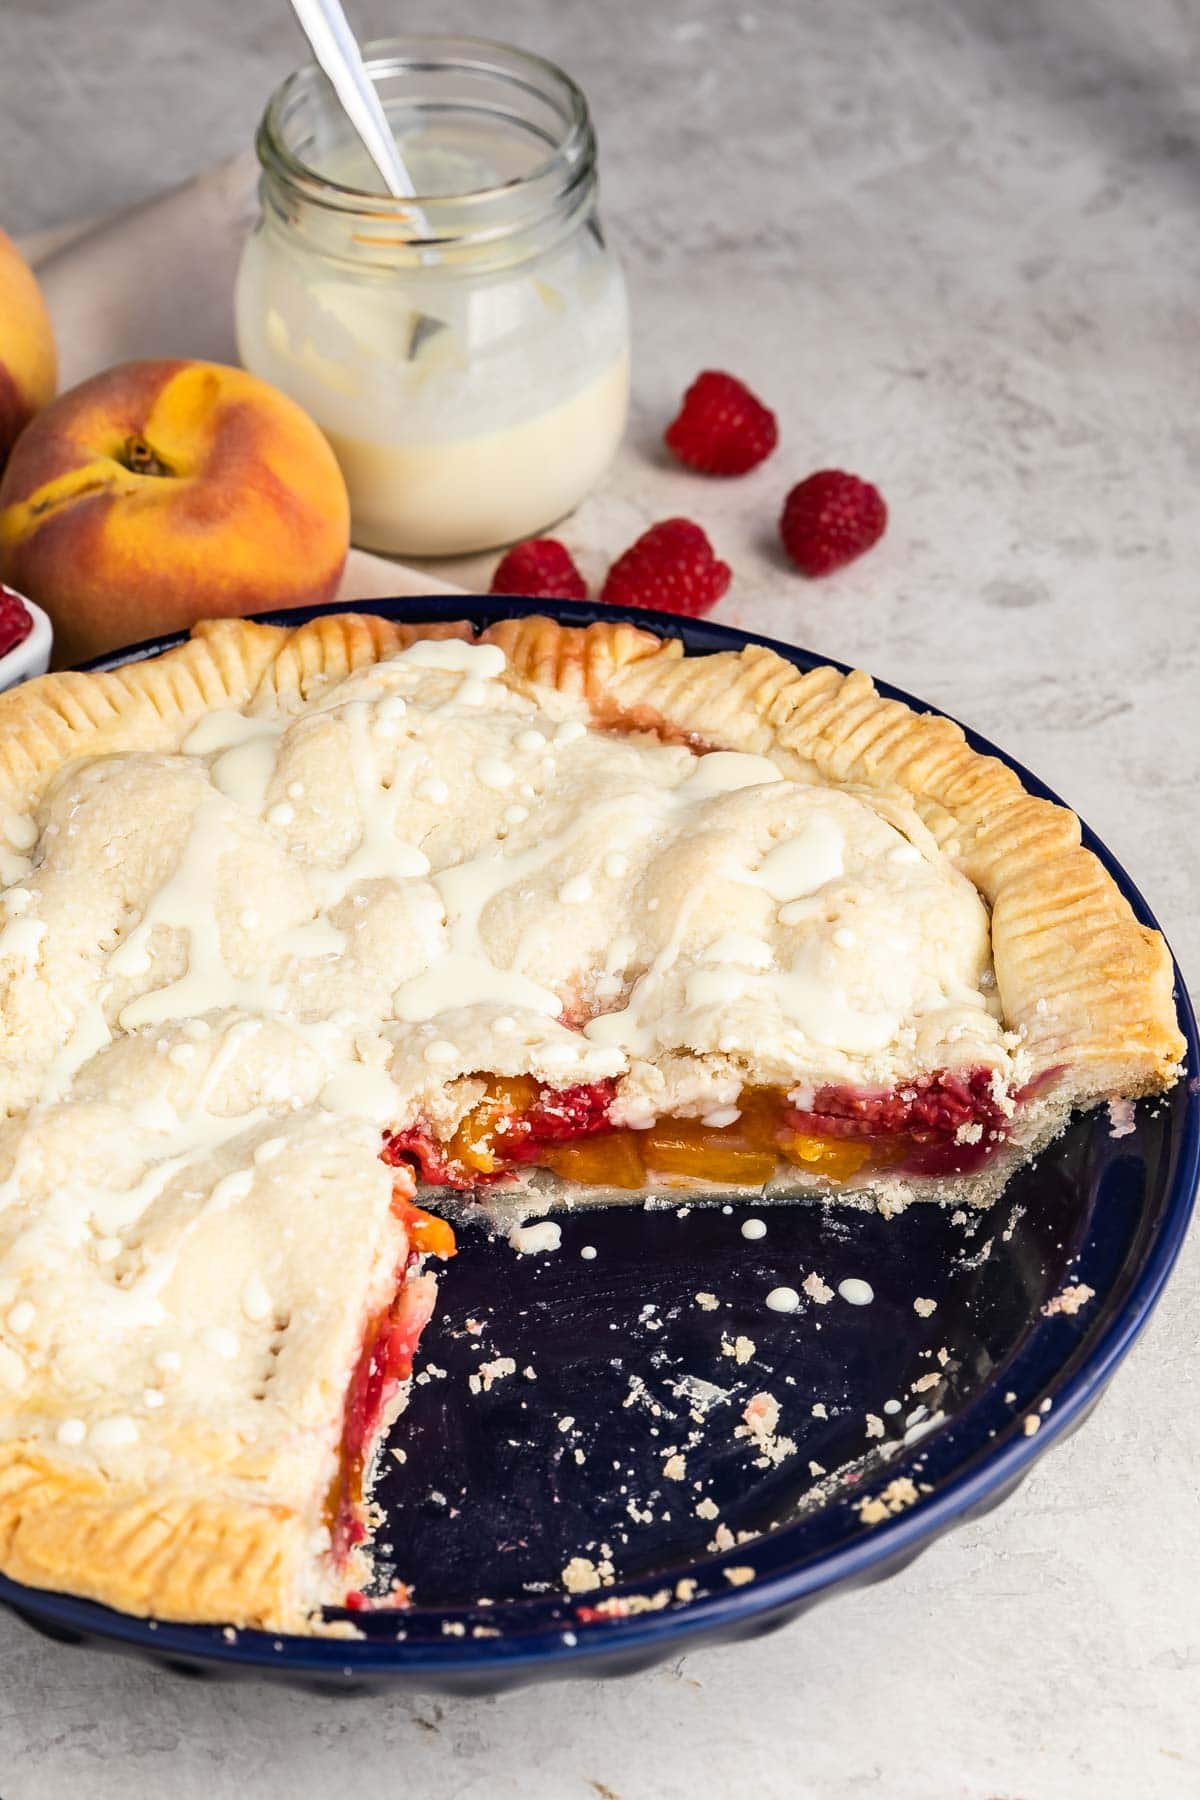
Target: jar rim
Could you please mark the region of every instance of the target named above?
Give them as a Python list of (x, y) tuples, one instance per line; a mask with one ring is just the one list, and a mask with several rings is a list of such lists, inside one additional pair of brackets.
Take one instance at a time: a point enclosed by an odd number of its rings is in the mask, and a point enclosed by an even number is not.
[[(362, 45), (364, 63), (370, 80), (409, 67), (418, 70), (458, 69), (492, 75), (558, 105), (564, 131), (542, 160), (521, 174), (496, 184), (449, 194), (401, 197), (339, 183), (310, 166), (287, 143), (283, 124), (287, 105), (307, 90), (314, 91), (327, 80), (315, 60), (309, 60), (284, 79), (269, 97), (255, 138), (260, 166), (308, 201), (343, 212), (414, 224), (452, 208), (458, 217), (552, 186), (559, 175), (566, 178), (558, 193), (569, 190), (592, 170), (594, 139), (586, 96), (572, 77), (552, 61), (502, 41), (468, 35), (407, 33), (371, 40)], [(420, 242), (419, 232), (409, 242)]]

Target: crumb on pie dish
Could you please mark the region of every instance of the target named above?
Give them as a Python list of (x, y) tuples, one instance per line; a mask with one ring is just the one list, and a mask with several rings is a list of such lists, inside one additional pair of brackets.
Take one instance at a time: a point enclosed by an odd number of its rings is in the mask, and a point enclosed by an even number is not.
[(428, 1210), (446, 1188), (570, 1203), (665, 1194), (811, 1195), (894, 1211), (920, 1198), (982, 1205), (1082, 1107), (1169, 1087), (1182, 1058), (1167, 947), (1137, 920), (1066, 810), (1027, 794), (1010, 768), (971, 749), (957, 725), (879, 697), (866, 675), (797, 670), (765, 648), (684, 658), (681, 645), (622, 622), (571, 628), (543, 618), (418, 627), (350, 613), (288, 629), (230, 619), (198, 626), (188, 644), (111, 672), (48, 675), (0, 699), (0, 1569), (15, 1579), (166, 1617), (310, 1630), (369, 1574), (368, 1490), (373, 1453), (401, 1407), (452, 1230)]

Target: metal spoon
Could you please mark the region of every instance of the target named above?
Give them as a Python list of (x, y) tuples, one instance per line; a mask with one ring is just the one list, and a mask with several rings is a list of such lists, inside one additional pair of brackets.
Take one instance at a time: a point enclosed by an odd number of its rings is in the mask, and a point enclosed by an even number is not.
[[(349, 121), (380, 176), (388, 193), (396, 199), (413, 199), (417, 190), (398, 150), (375, 87), (366, 70), (360, 50), (340, 0), (290, 0), (319, 66), (328, 78)], [(407, 360), (413, 360), (424, 343), (445, 328), (444, 323), (422, 312), (414, 315), (407, 350)], [(429, 228), (422, 211), (415, 207), (409, 209), (415, 236), (429, 236)]]
[(291, 0), (294, 12), (308, 40), (316, 60), (331, 83), (342, 107), (392, 197), (403, 199), (414, 197), (416, 190), (396, 146), (375, 87), (367, 73), (357, 41), (349, 25), (340, 0)]

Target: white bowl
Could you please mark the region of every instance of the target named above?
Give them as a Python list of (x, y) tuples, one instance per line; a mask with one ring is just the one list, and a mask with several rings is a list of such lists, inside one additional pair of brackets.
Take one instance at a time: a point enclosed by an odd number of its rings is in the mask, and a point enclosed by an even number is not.
[(28, 679), (45, 673), (49, 667), (52, 644), (52, 628), (50, 620), (43, 610), (24, 596), (17, 594), (33, 620), (33, 629), (24, 639), (6, 654), (0, 657), (0, 692)]

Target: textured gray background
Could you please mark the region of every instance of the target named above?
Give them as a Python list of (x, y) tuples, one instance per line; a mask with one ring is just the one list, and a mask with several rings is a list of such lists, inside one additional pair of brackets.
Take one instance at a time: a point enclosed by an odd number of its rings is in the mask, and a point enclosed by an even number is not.
[[(628, 454), (566, 533), (586, 554), (618, 550), (645, 521), (678, 510), (700, 515), (738, 575), (721, 615), (865, 664), (994, 734), (1076, 803), (1139, 877), (1189, 969), (1200, 967), (1197, 701), (1200, 429), (1200, 51), (1191, 0), (978, 0), (974, 3), (525, 0), (395, 7), (358, 1), (360, 29), (453, 24), (514, 39), (567, 63), (591, 95), (601, 130), (606, 214), (631, 276), (637, 333), (636, 416)], [(901, 1800), (1180, 1800), (1200, 1793), (1200, 1432), (1197, 1427), (1197, 1250), (1194, 1244), (1151, 1330), (1088, 1429), (1044, 1460), (1011, 1504), (932, 1550), (898, 1580), (836, 1601), (782, 1634), (743, 1648), (702, 1651), (646, 1677), (449, 1704), (418, 1698), (339, 1703), (262, 1689), (197, 1687), (113, 1658), (53, 1648), (0, 1619), (0, 1792), (5, 1800), (145, 1796), (190, 1800), (353, 1794), (655, 1800), (695, 1795)], [(25, 231), (145, 196), (247, 143), (266, 91), (298, 58), (284, 0), (3, 0), (0, 4), (0, 219)], [(663, 467), (652, 447), (673, 399), (699, 366), (739, 369), (780, 412), (786, 436), (777, 458), (743, 482), (717, 488)], [(808, 586), (778, 563), (770, 526), (787, 481), (834, 461), (879, 480), (894, 516), (882, 548), (840, 578)]]

